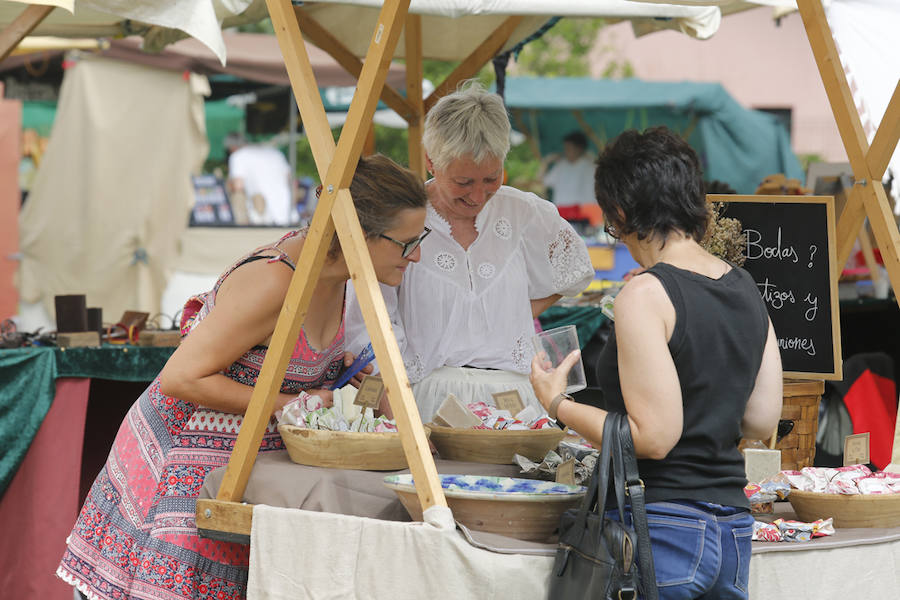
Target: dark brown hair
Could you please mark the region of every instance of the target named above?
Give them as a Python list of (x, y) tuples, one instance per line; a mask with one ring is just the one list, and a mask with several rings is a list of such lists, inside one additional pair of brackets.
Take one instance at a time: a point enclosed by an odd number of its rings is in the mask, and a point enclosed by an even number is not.
[[(380, 153), (360, 158), (350, 186), (350, 190), (362, 229), (367, 239), (377, 237), (395, 226), (397, 214), (406, 209), (424, 208), (426, 204), (426, 194), (423, 182), (419, 176)], [(340, 244), (336, 233), (332, 239), (328, 254), (329, 258), (336, 258), (340, 252)]]
[(640, 241), (658, 235), (664, 240), (672, 231), (679, 231), (699, 242), (703, 239), (709, 219), (705, 196), (700, 162), (694, 150), (680, 137), (665, 127), (653, 127), (641, 133), (634, 130), (625, 131), (606, 147), (597, 160), (595, 175), (595, 194), (606, 220), (623, 234), (636, 233)]

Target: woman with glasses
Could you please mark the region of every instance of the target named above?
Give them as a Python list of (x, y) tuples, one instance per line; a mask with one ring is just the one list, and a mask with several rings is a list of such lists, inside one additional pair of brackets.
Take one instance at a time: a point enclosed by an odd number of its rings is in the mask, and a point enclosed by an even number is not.
[[(426, 225), (431, 232), (421, 245), (421, 260), (411, 267), (397, 290), (382, 287), (423, 422), (429, 421), (450, 392), (465, 402), (477, 401), (494, 402), (490, 393), (517, 390), (525, 404), (539, 408), (527, 376), (533, 351), (534, 318), (563, 295), (577, 295), (589, 284), (594, 274), (584, 242), (558, 213), (554, 205), (534, 195), (503, 185), (503, 164), (509, 148), (510, 123), (501, 98), (474, 83), (441, 99), (427, 114), (423, 139), (428, 170), (433, 176), (425, 185), (428, 199)], [(360, 349), (369, 341), (357, 306), (348, 307), (348, 337), (351, 349)]]
[[(161, 372), (131, 408), (119, 430), (107, 462), (92, 486), (56, 574), (90, 598), (244, 598), (247, 579), (248, 546), (199, 538), (194, 518), (195, 504), (206, 474), (228, 462), (306, 237), (301, 230), (243, 256), (221, 276), (211, 291), (188, 301), (181, 321), (183, 340)], [(350, 189), (378, 280), (387, 285), (398, 286), (408, 266), (419, 260), (418, 242), (425, 236), (425, 191), (420, 178), (381, 155), (360, 159)], [(354, 357), (345, 351), (344, 334), (345, 288), (350, 275), (336, 235), (332, 241), (274, 406), (277, 411), (302, 391), (322, 397), (329, 406), (333, 399), (327, 389)], [(263, 452), (284, 449), (274, 418), (269, 421), (259, 450)]]
[(553, 418), (557, 417), (599, 447), (607, 410), (627, 414), (641, 478), (645, 486), (650, 535), (660, 599), (702, 598), (731, 599), (747, 598), (753, 520), (743, 488), (747, 484), (743, 457), (738, 448), (740, 438), (769, 439), (777, 427), (782, 405), (782, 371), (776, 336), (754, 279), (746, 272), (712, 255), (700, 246), (709, 218), (698, 157), (684, 140), (663, 127), (640, 132), (627, 131), (607, 146), (596, 163), (595, 194), (609, 224), (609, 234), (620, 239), (645, 271), (630, 279), (615, 298), (614, 334), (599, 356), (598, 372), (605, 410), (576, 402), (564, 394), (567, 372), (579, 357), (573, 352), (556, 371), (547, 371), (540, 357), (534, 359), (532, 379), (538, 397)]

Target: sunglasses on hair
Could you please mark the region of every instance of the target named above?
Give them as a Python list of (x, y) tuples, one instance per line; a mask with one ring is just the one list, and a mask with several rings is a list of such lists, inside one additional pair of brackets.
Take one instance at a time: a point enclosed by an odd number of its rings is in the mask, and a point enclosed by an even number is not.
[(402, 258), (406, 258), (414, 252), (425, 238), (431, 231), (431, 229), (425, 226), (423, 233), (417, 238), (407, 242), (403, 242), (380, 233), (380, 237), (390, 241), (396, 244), (402, 248)]

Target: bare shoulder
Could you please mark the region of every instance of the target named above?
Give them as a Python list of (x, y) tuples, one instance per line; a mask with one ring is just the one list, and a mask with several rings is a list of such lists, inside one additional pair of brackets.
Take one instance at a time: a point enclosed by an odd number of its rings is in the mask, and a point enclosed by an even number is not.
[(282, 305), (293, 275), (293, 270), (280, 261), (258, 260), (241, 266), (228, 275), (217, 293), (216, 304), (220, 305), (224, 303), (233, 304), (268, 312), (272, 309), (278, 310)]
[(660, 331), (665, 331), (667, 336), (671, 334), (675, 318), (675, 310), (661, 282), (654, 275), (647, 273), (642, 273), (630, 279), (615, 298), (614, 307), (617, 329), (635, 327), (642, 330), (655, 324), (662, 327)]
[(655, 305), (661, 306), (669, 302), (668, 297), (662, 284), (656, 277), (651, 274), (645, 272), (634, 276), (629, 280), (615, 298), (616, 309), (620, 306), (626, 307), (635, 306), (651, 308)]

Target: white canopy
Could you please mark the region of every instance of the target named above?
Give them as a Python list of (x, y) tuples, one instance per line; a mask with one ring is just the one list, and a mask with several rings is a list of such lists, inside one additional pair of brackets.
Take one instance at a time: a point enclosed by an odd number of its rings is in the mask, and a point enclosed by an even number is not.
[(47, 16), (34, 31), (34, 35), (69, 37), (122, 37), (135, 34), (142, 34), (148, 47), (158, 48), (189, 35), (207, 45), (224, 64), (226, 59), (225, 44), (220, 33), (223, 26), (231, 26), (244, 22), (254, 22), (267, 17), (264, 0), (192, 0), (184, 2), (149, 0), (4, 0), (0, 2), (0, 30), (12, 22), (22, 11), (25, 4), (59, 7)]
[[(463, 58), (509, 15), (526, 16), (508, 41), (506, 50), (529, 36), (554, 16), (575, 17), (601, 17), (612, 21), (631, 20), (637, 33), (642, 34), (665, 28), (676, 29), (702, 39), (710, 37), (718, 28), (721, 15), (762, 5), (796, 9), (794, 0), (670, 0), (666, 2), (651, 0), (472, 0), (412, 0), (409, 13), (423, 15), (423, 51), (427, 58), (454, 60)], [(224, 64), (227, 52), (221, 34), (222, 28), (267, 18), (265, 0), (192, 0), (188, 2), (161, 2), (157, 0), (0, 0), (0, 29), (9, 24), (21, 13), (25, 3), (58, 7), (33, 31), (34, 35), (73, 37), (121, 37), (134, 34), (143, 34), (147, 49), (158, 49), (187, 35), (194, 37), (209, 47)], [(360, 57), (364, 55), (382, 0), (322, 0), (305, 4), (303, 8)], [(403, 55), (403, 44), (399, 44), (398, 57)]]

